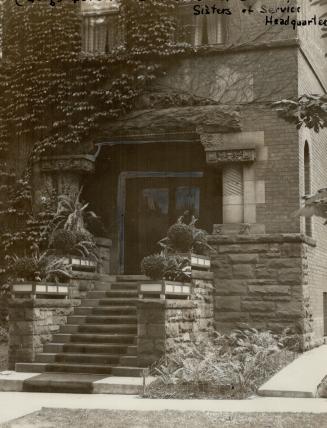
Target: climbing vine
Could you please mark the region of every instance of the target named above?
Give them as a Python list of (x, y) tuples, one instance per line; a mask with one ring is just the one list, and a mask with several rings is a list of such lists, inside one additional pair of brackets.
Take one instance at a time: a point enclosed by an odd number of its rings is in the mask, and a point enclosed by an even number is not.
[(17, 7), (12, 0), (4, 0), (3, 17), (3, 37), (2, 46), (3, 56), (0, 66), (0, 177), (1, 183), (0, 222), (2, 226), (0, 241), (5, 255), (29, 250), (35, 244), (43, 241), (47, 216), (51, 215), (48, 207), (41, 213), (33, 213), (30, 172), (16, 178), (13, 172), (17, 164), (13, 161), (18, 153), (23, 150), (26, 172), (31, 170), (32, 162), (43, 155), (73, 153), (78, 145), (79, 154), (91, 150), (92, 136), (102, 122), (115, 120), (133, 107), (134, 102), (149, 82), (157, 77), (163, 69), (163, 57), (181, 55), (187, 47), (171, 42), (176, 25), (174, 12), (176, 5), (175, 0), (148, 0), (144, 3), (137, 0), (122, 0), (119, 19), (125, 41), (110, 54), (85, 55), (81, 53), (81, 17), (78, 3), (63, 1), (50, 8), (47, 2), (30, 3), (25, 7)]

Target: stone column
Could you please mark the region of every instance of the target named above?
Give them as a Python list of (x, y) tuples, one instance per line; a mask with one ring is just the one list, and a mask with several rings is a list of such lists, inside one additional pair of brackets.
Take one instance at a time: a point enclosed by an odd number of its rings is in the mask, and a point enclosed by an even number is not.
[(239, 164), (228, 164), (223, 167), (223, 223), (243, 223), (244, 218), (243, 197), (243, 166)]
[(90, 155), (59, 155), (61, 156), (43, 157), (33, 165), (33, 171), (34, 203), (36, 207), (41, 206), (41, 198), (46, 194), (49, 189), (54, 189), (60, 194), (77, 194), (81, 185), (82, 177), (86, 174), (92, 174), (94, 170), (94, 157)]

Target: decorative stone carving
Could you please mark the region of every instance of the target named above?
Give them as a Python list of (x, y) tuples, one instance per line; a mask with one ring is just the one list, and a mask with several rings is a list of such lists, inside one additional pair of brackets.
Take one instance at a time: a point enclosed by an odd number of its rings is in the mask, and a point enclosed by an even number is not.
[(226, 150), (206, 151), (206, 159), (208, 163), (212, 163), (221, 164), (235, 162), (251, 162), (255, 161), (255, 149), (241, 149), (239, 150)]
[(205, 149), (207, 162), (213, 164), (222, 164), (238, 162), (253, 162), (256, 158), (255, 143), (247, 140), (247, 135), (243, 133), (235, 133), (231, 134), (221, 133), (204, 133), (200, 135), (201, 143)]
[(82, 173), (92, 173), (94, 170), (94, 157), (90, 155), (62, 155), (64, 156), (45, 157), (41, 159), (40, 163), (41, 171), (45, 172), (64, 171), (68, 171)]

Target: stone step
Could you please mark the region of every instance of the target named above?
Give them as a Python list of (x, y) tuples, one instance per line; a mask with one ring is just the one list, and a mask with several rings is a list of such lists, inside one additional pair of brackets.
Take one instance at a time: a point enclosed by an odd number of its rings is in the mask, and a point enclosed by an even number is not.
[(144, 280), (148, 280), (149, 279), (147, 276), (143, 275), (117, 275), (116, 277), (116, 281), (119, 282), (128, 282), (132, 281), (135, 282)]
[[(62, 353), (43, 353), (36, 355), (36, 362), (53, 363), (62, 363), (95, 364), (117, 365), (120, 361), (121, 355), (119, 354), (106, 354), (104, 353), (100, 354), (72, 353), (64, 352)], [(134, 362), (137, 367), (137, 357), (131, 357), (130, 362)]]
[(113, 366), (97, 364), (80, 364), (58, 363), (38, 363), (16, 363), (16, 371), (21, 372), (43, 373), (45, 372), (68, 373), (85, 373), (104, 374), (108, 374), (120, 376), (141, 376), (144, 368), (134, 367), (129, 367)]
[(48, 373), (43, 373), (43, 374), (33, 377), (24, 381), (22, 389), (25, 392), (61, 393), (70, 393), (89, 394), (94, 392), (94, 383), (103, 379), (105, 376), (90, 374)]
[(70, 353), (85, 353), (89, 354), (93, 353), (98, 354), (118, 354), (122, 355), (126, 354), (132, 355), (136, 355), (137, 350), (136, 346), (132, 346), (127, 344), (115, 343), (110, 344), (98, 343), (93, 344), (91, 343), (50, 343), (44, 346), (44, 353), (61, 353), (65, 352)]
[(138, 288), (138, 282), (115, 282), (111, 283), (111, 289), (112, 291), (119, 290), (137, 290)]
[(94, 308), (92, 313), (101, 315), (110, 314), (117, 315), (115, 314), (127, 315), (131, 314), (136, 316), (137, 312), (137, 310), (136, 306), (111, 306), (105, 307), (107, 306), (100, 306), (102, 307)]
[(137, 326), (133, 324), (117, 324), (113, 325), (91, 324), (84, 324), (78, 325), (68, 324), (60, 327), (60, 333), (95, 333), (93, 334), (101, 333), (118, 333), (116, 334), (122, 333), (137, 334)]
[(115, 315), (129, 315), (136, 314), (136, 310), (137, 310), (136, 306), (111, 306), (105, 307), (105, 306), (97, 308), (96, 307), (88, 306), (79, 306), (81, 307), (76, 307), (74, 310), (74, 315), (93, 315), (97, 314), (102, 315), (102, 314)]
[[(125, 395), (130, 394), (137, 395), (143, 392), (143, 377), (124, 377), (103, 375), (96, 374), (66, 373), (44, 373), (40, 374), (30, 372), (28, 373), (12, 371), (5, 376), (0, 377), (0, 391), (33, 392), (52, 393), (109, 394), (116, 394)], [(148, 377), (145, 379), (148, 385), (154, 378)]]
[(72, 315), (67, 318), (67, 324), (110, 324), (114, 325), (123, 323), (124, 324), (136, 324), (137, 320), (136, 315), (113, 315), (109, 316), (103, 315), (86, 315), (88, 316), (80, 315)]
[(115, 290), (113, 291), (91, 291), (87, 293), (87, 299), (98, 299), (117, 298), (136, 298), (137, 296), (137, 290)]
[(84, 306), (92, 307), (107, 306), (107, 307), (114, 306), (126, 306), (136, 305), (137, 302), (137, 298), (129, 298), (125, 298), (95, 299), (88, 299), (90, 298), (83, 299), (82, 304)]
[(35, 373), (44, 373), (46, 369), (47, 364), (45, 363), (38, 363), (34, 362), (36, 363), (17, 363), (15, 364), (15, 368), (16, 372)]
[(53, 335), (53, 342), (58, 343), (77, 343), (75, 342), (81, 343), (92, 344), (96, 343), (109, 344), (113, 343), (128, 344), (134, 344), (136, 339), (135, 334), (88, 334), (86, 333), (66, 334), (57, 334)]
[(121, 366), (136, 367), (139, 365), (138, 360), (138, 356), (134, 355), (129, 355), (125, 356), (121, 356), (120, 360), (120, 364)]

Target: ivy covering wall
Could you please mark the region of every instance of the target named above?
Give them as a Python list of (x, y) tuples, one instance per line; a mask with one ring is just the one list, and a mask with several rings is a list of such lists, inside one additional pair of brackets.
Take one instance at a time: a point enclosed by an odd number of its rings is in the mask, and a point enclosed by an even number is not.
[(25, 7), (19, 7), (11, 0), (4, 0), (3, 17), (3, 56), (0, 65), (0, 205), (0, 246), (6, 255), (28, 252), (34, 244), (42, 242), (50, 207), (45, 205), (43, 212), (35, 213), (33, 209), (30, 175), (32, 162), (44, 155), (78, 153), (89, 153), (92, 149), (92, 136), (102, 122), (114, 120), (128, 111), (147, 84), (161, 72), (163, 58), (182, 54), (187, 47), (172, 44), (172, 35), (176, 26), (174, 11), (177, 3), (173, 0), (148, 0), (144, 3), (137, 0), (121, 0), (120, 24), (125, 35), (124, 44), (110, 54), (89, 56), (81, 54), (81, 20), (79, 3), (64, 1), (51, 8), (47, 2), (26, 3)]

